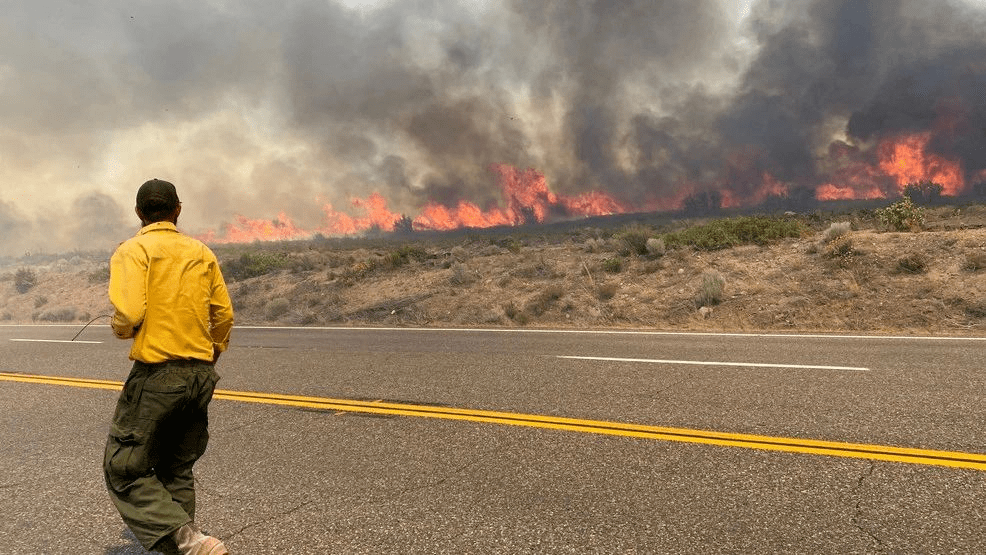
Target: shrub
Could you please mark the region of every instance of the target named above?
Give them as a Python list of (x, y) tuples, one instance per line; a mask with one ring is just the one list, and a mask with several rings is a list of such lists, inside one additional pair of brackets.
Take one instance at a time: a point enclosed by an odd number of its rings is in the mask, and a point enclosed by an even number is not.
[(68, 308), (58, 308), (45, 311), (40, 313), (36, 313), (32, 316), (35, 321), (52, 322), (69, 322), (75, 320), (77, 317), (77, 312), (75, 308), (70, 307)]
[(622, 259), (618, 258), (610, 258), (602, 261), (602, 267), (604, 271), (611, 273), (620, 273), (623, 268), (623, 263)]
[(886, 227), (896, 231), (905, 231), (910, 230), (917, 231), (922, 228), (925, 220), (924, 209), (915, 205), (910, 198), (905, 196), (902, 200), (896, 202), (885, 208), (876, 211), (876, 215), (879, 222)]
[(715, 271), (708, 271), (702, 274), (702, 280), (696, 300), (696, 305), (700, 307), (717, 305), (722, 301), (724, 292), (725, 281), (721, 274)]
[(618, 283), (605, 283), (597, 286), (596, 293), (597, 298), (602, 301), (607, 301), (613, 298), (619, 289)]
[(290, 308), (290, 302), (285, 298), (280, 297), (270, 300), (265, 307), (265, 315), (268, 320), (276, 320), (288, 312)]
[(896, 269), (899, 273), (916, 274), (922, 273), (926, 270), (928, 261), (926, 257), (919, 253), (911, 253), (897, 260)]
[(285, 254), (281, 253), (259, 252), (255, 253), (244, 253), (237, 259), (226, 260), (220, 264), (224, 277), (234, 281), (247, 279), (264, 275), (288, 268), (291, 264), (291, 260)]
[(855, 256), (855, 251), (853, 243), (853, 239), (851, 234), (846, 234), (835, 239), (826, 245), (824, 252), (824, 256), (831, 259), (838, 259), (838, 265), (843, 268), (851, 266)]
[(903, 191), (903, 196), (911, 199), (918, 204), (932, 204), (938, 202), (945, 188), (940, 184), (927, 180), (926, 181), (914, 182), (907, 185)]
[(406, 245), (388, 253), (384, 258), (392, 268), (397, 268), (406, 264), (412, 260), (419, 261), (427, 259), (428, 255), (427, 251), (420, 247), (415, 247)]
[(691, 246), (697, 249), (709, 251), (725, 249), (746, 244), (765, 245), (774, 240), (791, 237), (801, 237), (805, 231), (803, 224), (796, 220), (785, 218), (771, 218), (760, 216), (751, 216), (732, 219), (721, 219), (702, 225), (689, 228), (679, 232), (665, 234), (664, 240), (668, 249), (683, 246)]
[(851, 222), (834, 222), (824, 231), (822, 241), (827, 244), (836, 239), (851, 232)]
[(47, 297), (42, 295), (35, 298), (35, 300), (34, 304), (35, 308), (39, 308), (44, 305), (48, 303), (48, 299)]
[(620, 242), (619, 254), (626, 256), (631, 254), (642, 255), (647, 254), (647, 242), (652, 236), (652, 229), (639, 223), (635, 223), (624, 228), (616, 237)]
[(547, 312), (554, 303), (564, 295), (564, 288), (559, 285), (550, 285), (528, 302), (525, 308), (527, 312), (535, 316), (539, 316)]
[(666, 252), (666, 246), (665, 241), (661, 238), (652, 238), (647, 239), (645, 247), (647, 254), (653, 257), (658, 257), (663, 256)]
[(450, 281), (454, 285), (467, 285), (472, 283), (476, 280), (476, 276), (475, 272), (470, 271), (468, 267), (464, 264), (456, 263), (452, 263)]
[(17, 270), (14, 276), (14, 282), (15, 288), (20, 294), (24, 294), (37, 285), (37, 276), (35, 272), (29, 269), (23, 268), (18, 270)]
[(108, 283), (110, 275), (110, 270), (108, 265), (102, 267), (99, 269), (88, 274), (88, 280), (90, 284)]

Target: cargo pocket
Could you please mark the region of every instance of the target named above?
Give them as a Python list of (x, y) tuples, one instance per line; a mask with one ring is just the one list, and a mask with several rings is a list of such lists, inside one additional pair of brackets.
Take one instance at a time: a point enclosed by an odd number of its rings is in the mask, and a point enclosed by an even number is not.
[(108, 484), (117, 492), (121, 492), (128, 488), (136, 479), (151, 474), (152, 468), (146, 435), (139, 430), (133, 429), (126, 429), (116, 424), (112, 424), (108, 439), (104, 459), (104, 468)]
[(187, 402), (187, 395), (188, 391), (187, 378), (179, 372), (162, 372), (150, 376), (144, 381), (138, 405), (137, 417), (144, 421), (162, 422), (176, 411), (181, 410)]

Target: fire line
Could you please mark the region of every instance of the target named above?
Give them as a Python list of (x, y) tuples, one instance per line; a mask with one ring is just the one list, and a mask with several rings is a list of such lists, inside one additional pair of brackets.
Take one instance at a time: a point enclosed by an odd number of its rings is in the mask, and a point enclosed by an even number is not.
[[(215, 390), (216, 399), (338, 412), (353, 412), (479, 422), (666, 441), (839, 457), (978, 470), (986, 470), (986, 454), (921, 449), (871, 444), (862, 444), (786, 437), (765, 436), (694, 429), (665, 427), (605, 421), (599, 421), (541, 415), (374, 401), (365, 401), (230, 390)], [(0, 381), (4, 381), (110, 390), (120, 390), (124, 383), (116, 381), (0, 372)]]

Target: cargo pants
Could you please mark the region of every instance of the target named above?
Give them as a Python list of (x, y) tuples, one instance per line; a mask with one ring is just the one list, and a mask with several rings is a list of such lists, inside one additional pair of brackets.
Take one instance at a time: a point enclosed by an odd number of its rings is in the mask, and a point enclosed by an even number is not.
[(118, 401), (108, 437), (103, 465), (106, 484), (111, 498), (126, 524), (145, 548), (151, 550), (174, 531), (195, 518), (195, 494), (192, 467), (205, 451), (208, 441), (208, 409), (218, 377), (211, 363), (192, 360), (182, 360), (151, 364), (135, 362)]

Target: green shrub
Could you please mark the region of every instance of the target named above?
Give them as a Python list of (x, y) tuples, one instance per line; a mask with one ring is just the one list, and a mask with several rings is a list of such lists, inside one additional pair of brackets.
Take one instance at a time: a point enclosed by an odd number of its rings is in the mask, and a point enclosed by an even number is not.
[(920, 230), (923, 226), (925, 219), (924, 209), (914, 204), (909, 197), (905, 197), (901, 200), (896, 202), (885, 208), (876, 210), (876, 215), (879, 222), (884, 226), (895, 231)]
[(722, 301), (724, 292), (725, 281), (722, 275), (715, 271), (708, 271), (702, 274), (702, 282), (695, 300), (697, 306), (700, 307), (717, 305)]
[(393, 268), (398, 268), (412, 261), (421, 261), (427, 259), (428, 255), (427, 251), (420, 247), (405, 245), (395, 250), (391, 251), (384, 257), (387, 263)]
[(647, 241), (653, 236), (653, 232), (650, 227), (637, 223), (625, 227), (621, 232), (615, 235), (621, 245), (618, 251), (621, 255), (627, 256), (632, 254), (641, 255), (647, 254)]
[(765, 245), (774, 240), (792, 237), (800, 237), (806, 232), (803, 224), (796, 220), (785, 218), (772, 218), (761, 216), (750, 216), (745, 217), (716, 220), (707, 224), (689, 228), (679, 232), (666, 234), (663, 238), (668, 249), (684, 246), (691, 246), (697, 249), (708, 251), (726, 249), (745, 244)]
[(37, 274), (32, 270), (23, 268), (18, 270), (17, 270), (14, 276), (14, 282), (15, 288), (20, 294), (24, 294), (37, 285)]
[(602, 261), (602, 267), (604, 271), (611, 273), (620, 273), (623, 268), (623, 260), (620, 258), (610, 258)]
[(237, 259), (226, 260), (221, 263), (221, 267), (224, 277), (233, 281), (243, 280), (264, 275), (288, 268), (292, 265), (291, 259), (283, 253), (255, 252), (257, 253), (244, 253)]

